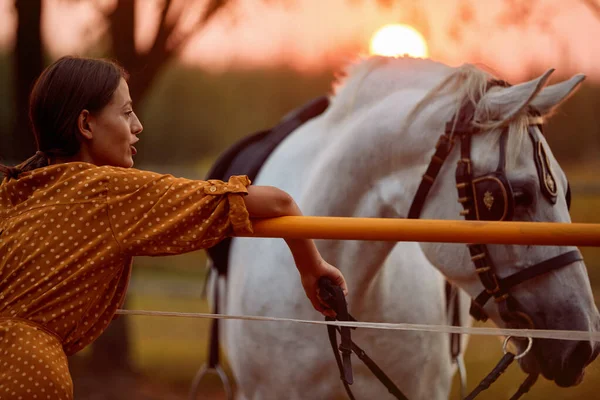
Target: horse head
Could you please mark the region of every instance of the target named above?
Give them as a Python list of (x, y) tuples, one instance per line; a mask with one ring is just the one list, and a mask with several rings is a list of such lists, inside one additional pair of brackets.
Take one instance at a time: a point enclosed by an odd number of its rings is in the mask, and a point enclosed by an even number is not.
[[(548, 222), (570, 223), (570, 190), (566, 176), (553, 154), (543, 134), (544, 119), (575, 91), (584, 78), (581, 74), (563, 82), (546, 86), (551, 70), (536, 79), (514, 86), (479, 75), (480, 79), (465, 79), (462, 84), (472, 86), (464, 89), (455, 111), (444, 126), (446, 132), (442, 146), (447, 146), (448, 158), (441, 169), (421, 214), (424, 218)], [(425, 244), (421, 245), (430, 260), (450, 279), (467, 291), (475, 300), (471, 313), (479, 319), (491, 318), (498, 326), (561, 330), (598, 331), (600, 318), (594, 301), (584, 261), (576, 247), (561, 246)], [(542, 373), (546, 378), (566, 387), (578, 384), (582, 380), (584, 368), (597, 357), (599, 349), (594, 341), (536, 340), (532, 351), (520, 360), (522, 369), (529, 373)], [(522, 352), (528, 342), (524, 340), (516, 340), (515, 344)]]

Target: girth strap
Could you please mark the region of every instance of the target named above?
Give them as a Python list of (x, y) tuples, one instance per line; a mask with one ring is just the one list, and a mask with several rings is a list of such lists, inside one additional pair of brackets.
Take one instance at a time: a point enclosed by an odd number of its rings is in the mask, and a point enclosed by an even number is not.
[[(211, 329), (211, 334), (209, 344), (209, 356), (208, 367), (213, 369), (220, 365), (219, 340), (219, 319), (215, 318), (212, 322)], [(219, 278), (215, 277), (214, 293), (213, 297), (214, 301), (214, 305), (213, 314), (219, 314)]]
[[(511, 288), (537, 276), (559, 269), (569, 264), (583, 260), (581, 253), (577, 250), (573, 250), (547, 260), (525, 269), (507, 277), (502, 279), (498, 279), (500, 290), (499, 296), (500, 296), (508, 292)], [(479, 307), (479, 313), (486, 303), (493, 295), (484, 290), (476, 298), (473, 302), (472, 307)]]

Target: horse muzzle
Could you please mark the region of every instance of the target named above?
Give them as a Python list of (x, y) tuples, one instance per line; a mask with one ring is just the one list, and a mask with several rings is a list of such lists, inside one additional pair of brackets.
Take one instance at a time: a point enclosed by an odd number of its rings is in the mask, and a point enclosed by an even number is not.
[[(520, 365), (523, 370), (528, 373), (540, 373), (547, 379), (553, 381), (560, 387), (569, 387), (578, 385), (582, 382), (585, 374), (585, 367), (595, 360), (600, 351), (600, 347), (592, 341), (571, 341), (544, 339), (535, 339), (532, 351), (520, 360)], [(518, 347), (523, 347), (520, 343)]]

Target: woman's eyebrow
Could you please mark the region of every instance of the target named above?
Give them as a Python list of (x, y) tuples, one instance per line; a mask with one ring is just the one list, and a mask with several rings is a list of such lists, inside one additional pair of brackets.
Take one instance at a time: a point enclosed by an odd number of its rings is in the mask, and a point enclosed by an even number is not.
[(132, 100), (130, 99), (131, 100), (127, 100), (123, 106), (122, 105), (123, 108), (129, 105), (132, 105)]

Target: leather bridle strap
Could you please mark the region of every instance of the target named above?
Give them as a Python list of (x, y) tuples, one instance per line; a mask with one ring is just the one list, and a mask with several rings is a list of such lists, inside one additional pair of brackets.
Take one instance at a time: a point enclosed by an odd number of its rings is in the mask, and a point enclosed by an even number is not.
[(453, 147), (453, 141), (447, 131), (440, 136), (436, 145), (436, 150), (432, 157), (427, 169), (413, 199), (407, 218), (410, 219), (417, 219), (419, 218), (429, 192), (434, 184), (435, 180), (441, 169), (446, 159)]
[[(350, 400), (356, 400), (349, 386), (349, 384), (346, 378), (347, 371), (346, 371), (338, 350), (337, 337), (337, 332), (336, 327), (329, 325), (328, 324), (327, 328), (329, 340), (331, 345), (338, 368), (340, 372), (340, 378), (342, 382)], [(325, 317), (326, 321), (335, 321), (335, 318)], [(349, 373), (352, 373), (351, 368)]]
[[(577, 250), (573, 250), (547, 260), (525, 269), (507, 277), (502, 279), (498, 279), (498, 283), (500, 287), (500, 296), (506, 293), (513, 287), (538, 276), (561, 268), (572, 263), (583, 260), (581, 253)], [(492, 295), (485, 290), (479, 294), (474, 301), (481, 309), (492, 296)]]
[[(407, 398), (385, 373), (366, 353), (363, 349), (358, 346), (355, 342), (351, 341), (351, 346), (352, 350), (357, 356), (369, 369), (373, 374), (388, 390), (390, 394), (401, 400), (408, 400)], [(335, 329), (328, 329), (330, 341), (333, 349), (337, 349), (337, 344), (336, 329), (338, 332), (340, 327), (328, 326)], [(355, 399), (346, 381), (342, 378), (347, 394), (351, 400)], [(334, 352), (339, 368), (341, 365), (341, 359), (338, 352)], [(333, 320), (335, 319), (329, 318), (327, 320)], [(355, 321), (354, 318), (351, 319)]]
[[(472, 400), (482, 392), (490, 387), (506, 370), (516, 358), (515, 354), (507, 352), (498, 363), (494, 369), (480, 382), (478, 386), (474, 388), (472, 392), (462, 400)], [(509, 398), (511, 400), (517, 400), (529, 391), (538, 379), (539, 374), (530, 374), (520, 386), (515, 394)]]
[[(339, 356), (337, 349), (337, 338), (335, 332), (334, 326), (328, 325), (328, 330), (329, 336), (336, 354), (336, 359), (340, 368), (341, 378), (345, 384), (350, 385), (353, 383), (353, 378), (351, 360), (352, 347), (351, 332), (350, 327), (341, 327), (340, 331), (341, 339), (341, 343), (339, 349), (342, 355), (342, 360), (338, 360)], [(333, 284), (329, 279), (321, 278), (319, 282), (320, 293), (319, 294), (322, 300), (328, 304), (336, 313), (336, 319), (342, 321), (347, 321), (354, 320), (349, 314), (347, 308), (347, 303), (341, 287)], [(326, 317), (326, 320), (336, 320), (330, 317)]]
[[(355, 399), (349, 386), (353, 383), (350, 355), (353, 351), (358, 357), (369, 369), (373, 374), (388, 390), (397, 400), (409, 400), (402, 392), (375, 362), (357, 345), (352, 341), (350, 330), (355, 328), (343, 327), (336, 327), (332, 325), (327, 325), (328, 335), (340, 373), (340, 377), (344, 385), (345, 390), (351, 400)], [(347, 311), (347, 305), (343, 292), (339, 286), (333, 285), (329, 279), (325, 278), (319, 279), (320, 295), (321, 299), (329, 305), (337, 314), (337, 318), (326, 317), (327, 321), (339, 320), (342, 321), (357, 321)], [(338, 330), (343, 338), (338, 352), (337, 337)], [(345, 363), (341, 358), (347, 354), (348, 359)], [(342, 357), (339, 356), (341, 351)]]
[(436, 144), (436, 150), (432, 157), (411, 204), (407, 218), (410, 219), (418, 219), (426, 202), (426, 199), (445, 161), (452, 150), (454, 145), (454, 138), (458, 136), (470, 138), (470, 135), (477, 133), (479, 128), (474, 127), (469, 123), (474, 113), (474, 107), (471, 103), (467, 103), (461, 108), (461, 112), (445, 124), (445, 132), (441, 135)]
[(515, 354), (509, 352), (505, 354), (496, 366), (479, 384), (464, 400), (472, 400), (483, 391), (487, 389), (499, 378), (501, 374), (505, 372), (507, 368), (511, 365), (515, 358)]

